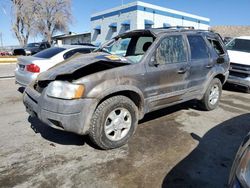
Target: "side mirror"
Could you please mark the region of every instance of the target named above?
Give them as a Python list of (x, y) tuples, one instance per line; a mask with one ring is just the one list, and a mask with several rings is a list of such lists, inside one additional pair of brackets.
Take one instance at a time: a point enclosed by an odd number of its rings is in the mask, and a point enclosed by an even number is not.
[(222, 57), (218, 57), (217, 62), (219, 64), (221, 64), (225, 62), (225, 59)]
[(157, 54), (153, 54), (151, 58), (150, 59), (149, 66), (153, 66), (157, 67), (159, 64), (158, 62), (157, 64), (156, 55)]

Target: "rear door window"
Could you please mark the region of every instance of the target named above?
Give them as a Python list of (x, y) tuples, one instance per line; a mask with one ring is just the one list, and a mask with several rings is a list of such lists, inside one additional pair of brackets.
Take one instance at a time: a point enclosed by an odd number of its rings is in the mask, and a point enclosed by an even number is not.
[(187, 36), (190, 47), (191, 53), (191, 59), (194, 60), (206, 59), (209, 58), (208, 49), (205, 41), (202, 36), (196, 35), (189, 35)]

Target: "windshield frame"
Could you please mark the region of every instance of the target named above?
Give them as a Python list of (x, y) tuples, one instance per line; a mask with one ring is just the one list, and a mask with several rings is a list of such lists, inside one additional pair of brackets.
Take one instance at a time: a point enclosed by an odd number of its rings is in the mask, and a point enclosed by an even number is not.
[[(134, 51), (136, 51), (139, 39), (146, 37), (152, 38), (152, 40), (150, 42), (152, 43), (151, 46), (154, 43), (157, 37), (147, 30), (143, 31), (126, 33), (118, 36), (104, 43), (98, 48), (94, 51), (97, 52), (103, 52), (116, 56), (120, 57), (121, 61), (124, 59), (125, 59), (131, 64), (137, 64), (141, 62), (145, 56), (147, 54), (148, 50), (144, 51), (144, 53), (140, 54), (132, 54), (127, 56), (128, 50), (130, 47), (131, 43), (136, 45)], [(116, 44), (119, 45), (126, 39), (130, 39), (130, 41), (128, 42), (126, 50), (125, 55), (110, 52), (108, 49), (113, 47), (112, 46)], [(147, 42), (148, 42), (150, 41), (146, 41), (142, 46)], [(119, 47), (117, 51), (121, 51), (119, 49)]]

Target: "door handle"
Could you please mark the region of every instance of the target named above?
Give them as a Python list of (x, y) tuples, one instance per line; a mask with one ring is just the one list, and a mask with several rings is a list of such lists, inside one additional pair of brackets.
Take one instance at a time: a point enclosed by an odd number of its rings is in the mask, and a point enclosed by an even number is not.
[(205, 66), (207, 67), (205, 68), (211, 68), (215, 65), (211, 64), (209, 64)]
[(178, 70), (178, 74), (182, 74), (186, 73), (187, 69), (186, 68), (182, 68)]

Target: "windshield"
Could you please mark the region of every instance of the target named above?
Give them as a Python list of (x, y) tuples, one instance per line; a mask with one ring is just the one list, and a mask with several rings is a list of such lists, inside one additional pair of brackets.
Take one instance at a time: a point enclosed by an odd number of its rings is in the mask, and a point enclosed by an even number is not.
[(137, 63), (141, 60), (145, 53), (154, 41), (154, 37), (152, 36), (139, 36), (135, 35), (135, 36), (128, 37), (118, 38), (114, 40), (114, 39), (104, 44), (100, 49), (100, 50), (104, 51), (113, 55), (118, 55), (116, 56), (124, 57), (131, 61), (133, 63)]
[(250, 40), (244, 39), (235, 39), (233, 40), (227, 44), (226, 48), (228, 49), (226, 50), (240, 51), (250, 53)]
[(41, 45), (38, 43), (30, 43), (26, 46), (29, 47), (39, 47)]
[(44, 58), (51, 58), (61, 52), (67, 49), (64, 48), (54, 47), (52, 48), (50, 48), (42, 51), (32, 56), (35, 56), (33, 57)]

